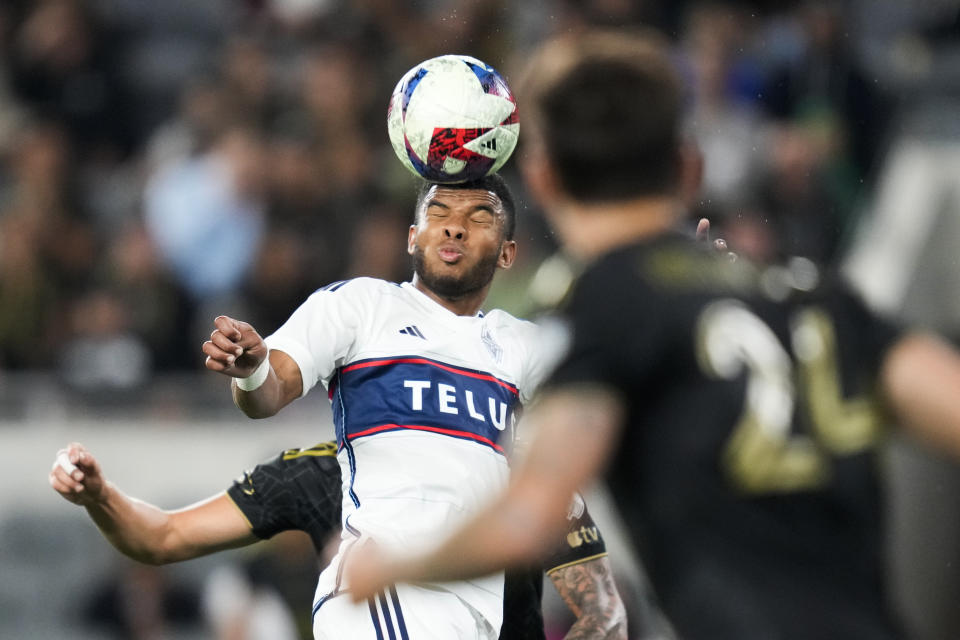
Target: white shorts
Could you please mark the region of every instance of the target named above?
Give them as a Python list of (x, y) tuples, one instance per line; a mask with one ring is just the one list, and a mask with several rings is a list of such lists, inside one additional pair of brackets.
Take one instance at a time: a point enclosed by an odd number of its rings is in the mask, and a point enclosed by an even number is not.
[(375, 598), (363, 603), (353, 603), (349, 596), (349, 588), (342, 589), (338, 579), (341, 555), (344, 549), (341, 545), (341, 551), (321, 574), (313, 606), (313, 630), (315, 640), (497, 640), (499, 633), (485, 618), (455, 594), (442, 590), (407, 584), (399, 584), (382, 592)]

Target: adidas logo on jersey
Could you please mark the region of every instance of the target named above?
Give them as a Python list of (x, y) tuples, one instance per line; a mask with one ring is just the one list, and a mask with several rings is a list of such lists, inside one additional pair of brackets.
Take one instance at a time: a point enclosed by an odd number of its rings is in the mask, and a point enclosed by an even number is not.
[(420, 338), (426, 340), (425, 336), (424, 336), (416, 326), (412, 325), (399, 330), (399, 333), (402, 334)]

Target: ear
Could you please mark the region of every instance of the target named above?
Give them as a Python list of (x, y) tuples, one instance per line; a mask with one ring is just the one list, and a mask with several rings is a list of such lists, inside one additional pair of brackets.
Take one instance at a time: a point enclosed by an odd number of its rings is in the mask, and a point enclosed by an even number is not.
[(517, 243), (513, 240), (505, 240), (502, 244), (497, 264), (498, 267), (504, 269), (509, 269), (515, 261), (517, 250)]
[(524, 180), (534, 197), (543, 209), (550, 209), (562, 195), (557, 177), (551, 164), (541, 147), (531, 144), (524, 155), (520, 164)]
[(416, 239), (418, 228), (416, 225), (410, 225), (408, 232), (408, 241), (407, 252), (409, 255), (413, 255), (415, 251)]

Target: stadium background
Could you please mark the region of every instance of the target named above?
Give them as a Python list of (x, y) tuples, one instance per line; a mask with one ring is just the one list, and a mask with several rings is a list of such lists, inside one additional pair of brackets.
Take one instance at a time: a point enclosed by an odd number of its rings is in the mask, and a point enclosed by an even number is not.
[[(403, 245), (416, 187), (388, 147), (385, 108), (396, 79), (417, 61), (444, 53), (468, 53), (514, 78), (527, 52), (545, 37), (591, 24), (656, 26), (671, 38), (689, 86), (689, 131), (705, 152), (705, 187), (690, 219), (707, 214), (734, 249), (762, 261), (800, 255), (822, 268), (844, 265), (880, 311), (960, 336), (960, 27), (955, 0), (892, 0), (725, 2), (610, 0), (427, 0), (416, 2), (381, 0), (6, 0), (0, 4), (0, 638), (233, 638), (239, 612), (263, 611), (267, 621), (285, 613), (262, 598), (263, 585), (281, 584), (297, 598), (310, 597), (309, 550), (296, 535), (250, 550), (161, 569), (137, 567), (114, 552), (79, 511), (52, 494), (45, 477), (58, 447), (81, 440), (101, 457), (109, 476), (131, 494), (171, 508), (222, 490), (239, 471), (283, 448), (330, 438), (328, 403), (317, 393), (265, 423), (245, 420), (232, 406), (224, 379), (204, 370), (199, 347), (220, 312), (249, 320), (266, 335), (312, 290), (331, 281), (362, 274), (403, 281), (410, 272)], [(891, 574), (900, 607), (917, 638), (960, 638), (960, 530), (958, 466), (897, 440), (890, 446)], [(528, 282), (555, 245), (539, 213), (521, 188), (511, 161), (504, 172), (519, 192), (521, 256), (515, 269), (500, 276), (489, 303), (523, 315), (532, 312)], [(590, 496), (628, 599), (643, 588), (601, 492)], [(547, 613), (555, 637), (569, 620), (548, 587)]]

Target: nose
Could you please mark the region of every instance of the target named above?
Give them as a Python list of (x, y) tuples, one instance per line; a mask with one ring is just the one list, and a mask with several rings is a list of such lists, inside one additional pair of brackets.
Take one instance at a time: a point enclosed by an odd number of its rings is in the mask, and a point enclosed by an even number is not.
[(464, 239), (466, 232), (466, 227), (459, 220), (451, 219), (445, 223), (443, 230), (446, 237), (460, 240)]

